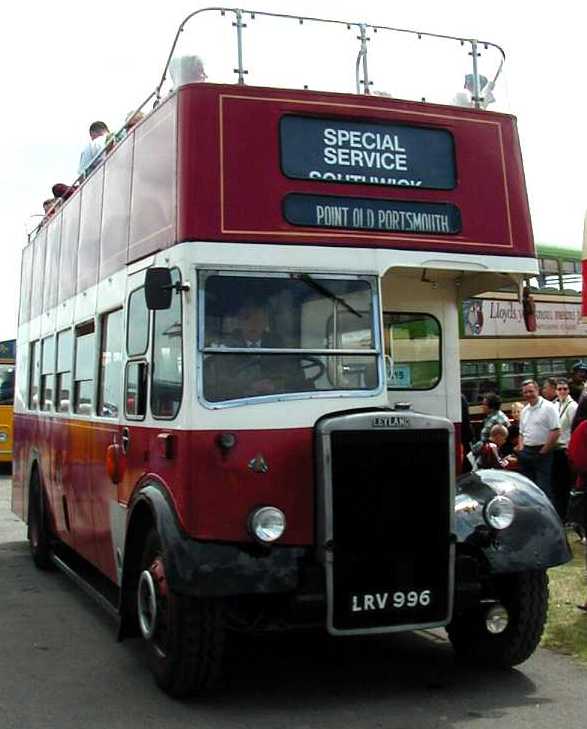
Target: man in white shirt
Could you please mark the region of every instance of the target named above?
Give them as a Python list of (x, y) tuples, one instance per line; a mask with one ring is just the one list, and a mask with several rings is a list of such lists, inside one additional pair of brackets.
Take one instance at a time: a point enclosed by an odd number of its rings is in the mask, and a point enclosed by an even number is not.
[(573, 419), (578, 406), (570, 395), (568, 379), (561, 378), (556, 381), (556, 389), (558, 398), (555, 402), (559, 412), (560, 428), (560, 435), (553, 454), (552, 483), (555, 507), (562, 521), (566, 520), (572, 478), (567, 455), (567, 449), (570, 438)]
[(558, 407), (549, 402), (539, 395), (539, 386), (534, 380), (525, 380), (522, 385), (522, 395), (527, 404), (522, 411), (520, 421), (519, 458), (520, 469), (523, 474), (535, 482), (552, 501), (553, 493), (551, 479), (553, 456), (553, 451), (560, 437), (560, 424)]
[(100, 121), (96, 121), (89, 126), (90, 141), (84, 148), (81, 153), (78, 171), (78, 175), (88, 174), (94, 167), (105, 148), (110, 133), (106, 124)]

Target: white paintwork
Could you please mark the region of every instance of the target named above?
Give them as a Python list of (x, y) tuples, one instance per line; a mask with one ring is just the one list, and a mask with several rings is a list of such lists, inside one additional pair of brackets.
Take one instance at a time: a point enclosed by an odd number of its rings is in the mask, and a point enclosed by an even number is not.
[[(143, 284), (146, 269), (151, 265), (179, 267), (184, 281), (190, 284), (191, 289), (183, 294), (184, 324), (184, 398), (178, 417), (174, 421), (157, 420), (148, 415), (140, 425), (161, 429), (264, 429), (310, 427), (324, 414), (343, 409), (384, 406), (397, 401), (410, 401), (415, 409), (428, 414), (447, 416), (452, 421), (460, 421), (458, 304), (463, 292), (481, 291), (495, 281), (494, 272), (516, 281), (537, 271), (536, 259), (413, 251), (305, 246), (231, 243), (185, 242), (129, 265), (93, 287), (19, 328), (18, 340), (19, 360), (17, 371), (18, 390), (25, 391), (28, 377), (27, 356), (30, 342), (66, 327), (96, 318), (96, 342), (100, 341), (99, 315), (123, 305), (129, 292)], [(263, 271), (304, 271), (312, 273), (355, 274), (375, 275), (382, 279), (383, 310), (423, 312), (435, 315), (442, 324), (443, 377), (435, 389), (426, 392), (404, 391), (386, 393), (384, 387), (368, 397), (325, 393), (306, 394), (296, 397), (258, 399), (246, 405), (212, 409), (197, 401), (196, 311), (197, 287), (196, 268)], [(23, 399), (17, 396), (15, 408), (18, 413), (25, 410)], [(54, 416), (87, 420), (87, 416), (68, 414)], [(97, 418), (95, 411), (91, 419), (115, 423), (114, 419)], [(136, 423), (127, 420), (121, 415), (118, 422)]]

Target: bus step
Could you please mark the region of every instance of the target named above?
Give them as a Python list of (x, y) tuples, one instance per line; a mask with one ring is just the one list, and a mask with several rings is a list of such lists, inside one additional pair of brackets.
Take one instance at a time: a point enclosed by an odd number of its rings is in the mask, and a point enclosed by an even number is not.
[(50, 557), (53, 564), (68, 577), (92, 599), (97, 603), (118, 623), (120, 618), (116, 606), (99, 590), (87, 580), (83, 577), (65, 561), (52, 550)]

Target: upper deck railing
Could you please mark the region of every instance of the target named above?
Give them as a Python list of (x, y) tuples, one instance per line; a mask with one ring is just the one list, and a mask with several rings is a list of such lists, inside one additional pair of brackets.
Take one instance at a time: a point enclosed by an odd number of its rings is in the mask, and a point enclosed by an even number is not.
[(172, 57), (182, 54), (196, 54), (203, 60), (208, 80), (215, 82), (368, 94), (377, 94), (396, 98), (503, 110), (504, 88), (495, 89), (501, 78), (505, 54), (499, 46), (487, 41), (353, 21), (345, 21), (234, 8), (211, 7), (197, 10), (186, 17), (179, 26), (158, 85), (142, 105), (154, 98), (157, 102), (163, 94)]
[[(173, 58), (182, 55), (197, 55), (204, 63), (207, 82), (354, 93), (502, 111), (506, 110), (507, 94), (503, 80), (504, 51), (497, 45), (487, 41), (366, 23), (225, 7), (209, 7), (194, 11), (180, 23), (169, 52), (158, 84), (135, 111), (156, 107), (173, 86), (169, 71)], [(62, 201), (57, 201), (55, 206), (29, 234), (29, 239), (42, 227)], [(125, 132), (123, 127), (99, 156), (105, 157)], [(82, 175), (71, 184), (76, 189), (86, 176)]]

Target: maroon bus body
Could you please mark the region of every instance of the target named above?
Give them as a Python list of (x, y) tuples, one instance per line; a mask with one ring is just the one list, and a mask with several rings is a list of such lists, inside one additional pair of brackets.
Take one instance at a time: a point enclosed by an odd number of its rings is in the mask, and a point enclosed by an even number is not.
[[(55, 334), (39, 325), (43, 313), (69, 306), (67, 326), (86, 325), (98, 315), (86, 298), (83, 319), (74, 321), (73, 306), (102, 281), (102, 292), (112, 284), (114, 310), (102, 309), (92, 332), (103, 334), (100, 321), (124, 305), (135, 273), (140, 289), (154, 260), (142, 260), (178, 244), (177, 264), (158, 261), (157, 274), (170, 275), (170, 267), (199, 264), (190, 243), (209, 256), (197, 290), (217, 263), (213, 252), (244, 251), (245, 269), (254, 267), (260, 246), (272, 244), (282, 258), (309, 245), (314, 256), (324, 252), (316, 275), (370, 279), (372, 316), (381, 315), (377, 274), (394, 284), (394, 262), (409, 251), (438, 253), (406, 263), (411, 273), (399, 285), (438, 286), (425, 276), (424, 259), (451, 277), (439, 300), (456, 332), (456, 293), (461, 264), (471, 279), (479, 272), (512, 273), (518, 282), (535, 252), (515, 118), (503, 114), (378, 97), (207, 84), (187, 85), (168, 97), (121, 140), (39, 232), (23, 251), (20, 318), (24, 353), (14, 423), (13, 511), (30, 523), (33, 558), (61, 559), (57, 554), (35, 556), (35, 533), (44, 527), (59, 549), (65, 544), (108, 579), (117, 595), (122, 634), (139, 630), (149, 643), (160, 685), (174, 695), (186, 695), (182, 668), (198, 666), (184, 650), (195, 650), (207, 630), (212, 643), (222, 629), (218, 598), (255, 597), (260, 603), (246, 601), (245, 620), (259, 604), (259, 623), (266, 618), (262, 598), (273, 595), (278, 627), (286, 623), (280, 610), (290, 597), (317, 600), (317, 621), (334, 634), (356, 634), (448, 625), (458, 598), (458, 578), (464, 573), (462, 592), (478, 611), (481, 598), (481, 572), (470, 551), (477, 549), (485, 578), (488, 564), (495, 574), (559, 564), (568, 558), (559, 521), (542, 507), (531, 512), (546, 523), (520, 539), (515, 532), (495, 549), (481, 503), (492, 489), (463, 491), (464, 508), (455, 507), (454, 463), (460, 437), (447, 418), (390, 408), (385, 388), (381, 322), (371, 321), (369, 348), (350, 347), (350, 354), (375, 358), (379, 380), (348, 386), (348, 393), (291, 389), (295, 426), (286, 424), (287, 403), (266, 398), (267, 409), (247, 428), (253, 406), (245, 397), (231, 410), (221, 396), (213, 402), (185, 399), (177, 421), (123, 417), (80, 416), (31, 408), (30, 372), (39, 384), (38, 359), (31, 364), (31, 342)], [(448, 131), (454, 140), (456, 180), (454, 190), (288, 178), (281, 169), (280, 123), (284, 115)], [(441, 234), (296, 226), (284, 219), (284, 198), (294, 194), (453, 206), (462, 219), (458, 233)], [(399, 611), (367, 616), (380, 587), (404, 598), (416, 595), (417, 616)], [(251, 525), (264, 508), (283, 511), (284, 536), (268, 546)], [(189, 641), (167, 639), (172, 660), (166, 664), (148, 628), (150, 614), (154, 628), (193, 629)], [(201, 379), (205, 355), (217, 356), (221, 346), (195, 341), (192, 327), (189, 341)], [(343, 523), (341, 571), (336, 574), (334, 523), (335, 500)], [(320, 289), (309, 255), (292, 276)], [(388, 586), (390, 559), (398, 573), (413, 572), (398, 587)], [(353, 266), (361, 252), (377, 261), (376, 249), (386, 249), (381, 264)], [(148, 353), (128, 354), (131, 361), (151, 368)], [(322, 295), (361, 315), (325, 286)], [(315, 422), (302, 408), (315, 396)], [(423, 489), (411, 478), (421, 462)], [(181, 298), (190, 287), (168, 283)], [(157, 592), (157, 610), (150, 610), (149, 591)], [(213, 408), (226, 408), (214, 429)], [(354, 533), (357, 510), (364, 540)], [(347, 268), (335, 269), (337, 249)], [(355, 484), (365, 488), (355, 506)], [(95, 357), (91, 399), (96, 400)], [(484, 271), (482, 257), (496, 257)], [(117, 400), (110, 413), (125, 410)], [(284, 354), (277, 345), (267, 356)], [(550, 535), (536, 545), (535, 534)], [(463, 544), (462, 565), (456, 565)]]
[[(111, 275), (125, 265), (182, 241), (220, 241), (403, 249), (470, 254), (533, 257), (534, 245), (516, 122), (514, 117), (473, 110), (374, 97), (251, 88), (237, 91), (234, 86), (199, 84), (184, 87), (166, 100), (118, 146), (44, 228), (23, 254), (21, 324)], [(284, 114), (401, 123), (449, 130), (454, 137), (458, 178), (455, 190), (432, 190), (369, 184), (368, 198), (452, 203), (462, 210), (462, 232), (448, 236), (367, 231), (305, 228), (289, 224), (282, 214), (283, 197), (289, 193), (358, 197), (365, 194), (365, 185), (290, 179), (280, 172), (279, 120)], [(52, 282), (43, 293), (42, 279)]]

